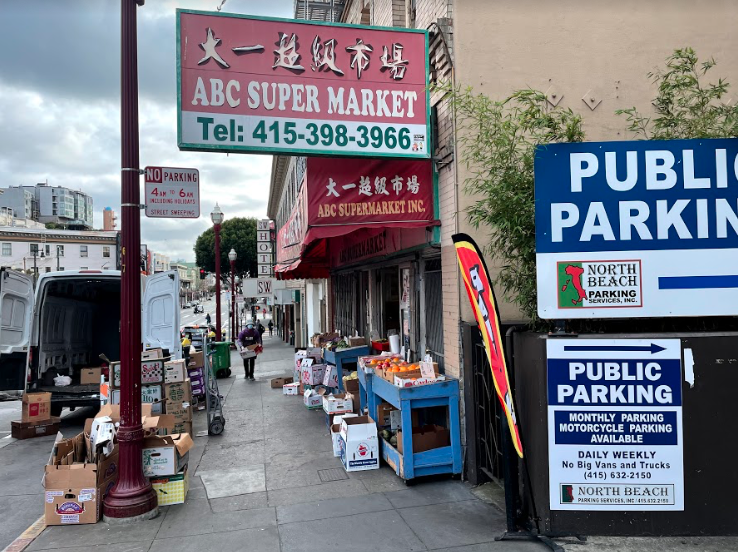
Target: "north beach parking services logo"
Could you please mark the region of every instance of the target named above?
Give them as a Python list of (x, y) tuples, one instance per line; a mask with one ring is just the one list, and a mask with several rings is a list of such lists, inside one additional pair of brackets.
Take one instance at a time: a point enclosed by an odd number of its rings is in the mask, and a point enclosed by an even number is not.
[(641, 260), (619, 260), (615, 261), (563, 261), (557, 263), (558, 308), (579, 308), (583, 307), (596, 308), (629, 307), (642, 307), (641, 283)]

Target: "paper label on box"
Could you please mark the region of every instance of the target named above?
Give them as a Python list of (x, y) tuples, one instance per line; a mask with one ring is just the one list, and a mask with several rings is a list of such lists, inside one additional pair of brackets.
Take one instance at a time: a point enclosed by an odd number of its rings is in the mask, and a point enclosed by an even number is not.
[(93, 495), (89, 493), (81, 493), (78, 496), (78, 500), (81, 502), (93, 501)]
[(420, 363), (420, 368), (421, 376), (425, 378), (431, 379), (435, 379), (435, 373), (433, 363), (424, 361)]
[(60, 520), (62, 524), (79, 524), (79, 515), (73, 515), (65, 514), (67, 515), (62, 515)]
[(53, 503), (54, 501), (54, 497), (57, 496), (61, 496), (63, 495), (63, 491), (47, 491), (45, 494), (47, 504), (48, 503)]

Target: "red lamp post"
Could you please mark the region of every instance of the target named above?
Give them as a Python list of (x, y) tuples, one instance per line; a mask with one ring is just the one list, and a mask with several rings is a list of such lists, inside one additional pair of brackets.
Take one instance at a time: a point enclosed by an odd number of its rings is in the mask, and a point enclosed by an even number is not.
[(235, 299), (236, 295), (235, 280), (235, 264), (237, 257), (236, 251), (232, 248), (228, 255), (231, 271), (231, 287), (232, 291), (231, 298), (231, 341), (235, 343), (237, 335), (236, 334), (236, 303)]
[(157, 497), (142, 469), (142, 452), (143, 430), (141, 422), (141, 334), (140, 257), (140, 182), (139, 153), (136, 8), (144, 4), (144, 0), (121, 0), (121, 191), (122, 224), (121, 229), (121, 330), (120, 334), (121, 366), (121, 424), (118, 432), (120, 473), (118, 481), (103, 501), (103, 512), (105, 520), (110, 523), (130, 522), (154, 517), (159, 514)]
[(215, 243), (215, 260), (216, 282), (216, 339), (218, 342), (222, 341), (221, 330), (221, 273), (220, 262), (221, 258), (220, 249), (220, 233), (221, 225), (224, 219), (224, 215), (217, 203), (211, 213), (211, 219), (214, 225)]

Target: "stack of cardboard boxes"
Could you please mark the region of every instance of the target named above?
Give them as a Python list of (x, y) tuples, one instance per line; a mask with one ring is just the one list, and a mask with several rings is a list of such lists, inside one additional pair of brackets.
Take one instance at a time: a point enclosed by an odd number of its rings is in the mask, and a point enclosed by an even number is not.
[(187, 366), (188, 376), (191, 382), (192, 394), (194, 398), (205, 397), (205, 385), (204, 372), (205, 366), (204, 357), (204, 353), (201, 351), (190, 355), (189, 365)]
[(22, 400), (22, 416), (20, 421), (11, 421), (11, 436), (19, 440), (56, 434), (59, 430), (60, 418), (55, 417), (51, 417), (51, 393), (36, 392), (38, 393), (24, 393)]

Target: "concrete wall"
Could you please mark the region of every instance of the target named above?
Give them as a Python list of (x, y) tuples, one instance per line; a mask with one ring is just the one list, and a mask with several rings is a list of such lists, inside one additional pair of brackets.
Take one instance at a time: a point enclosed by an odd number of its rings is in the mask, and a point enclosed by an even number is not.
[[(543, 91), (554, 90), (561, 99), (558, 107), (569, 108), (583, 116), (586, 135), (589, 141), (631, 139), (624, 118), (614, 115), (615, 110), (634, 106), (647, 111), (657, 91), (646, 73), (663, 66), (665, 58), (678, 47), (692, 46), (702, 61), (714, 57), (719, 64), (709, 74), (712, 83), (722, 76), (738, 87), (738, 40), (734, 31), (738, 18), (738, 3), (733, 0), (622, 0), (618, 2), (582, 2), (578, 0), (547, 2), (536, 0), (467, 0), (456, 3), (454, 18), (454, 47), (456, 83), (462, 86), (470, 86), (494, 99), (502, 99), (516, 90), (529, 87)], [(460, 230), (469, 233), (482, 245), (488, 243), (487, 232), (472, 230), (464, 215), (458, 217)], [(512, 305), (503, 302), (500, 309), (503, 320), (519, 320), (519, 311)], [(476, 198), (459, 192), (459, 210), (464, 211)], [(581, 98), (588, 93), (601, 101), (593, 111)], [(467, 177), (459, 151), (457, 162), (459, 184)], [(468, 303), (462, 300), (462, 319), (473, 320)], [(738, 102), (738, 89), (734, 88), (727, 98)]]

